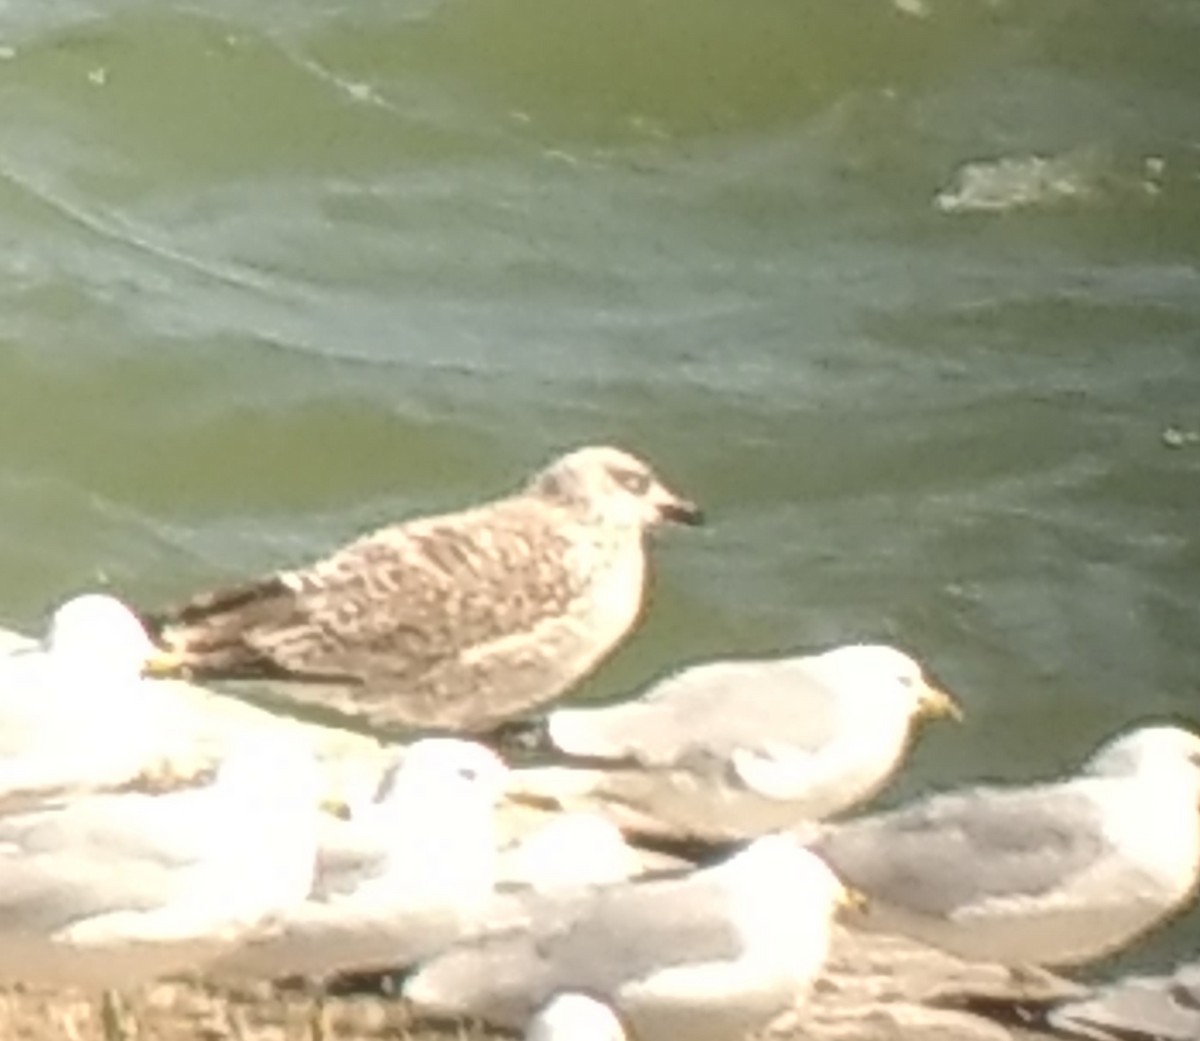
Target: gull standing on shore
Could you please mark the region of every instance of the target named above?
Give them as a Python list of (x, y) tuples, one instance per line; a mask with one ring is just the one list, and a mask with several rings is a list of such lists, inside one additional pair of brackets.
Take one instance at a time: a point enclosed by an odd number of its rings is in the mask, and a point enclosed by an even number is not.
[(912, 937), (969, 960), (996, 962), (1017, 968), (1081, 965), (1121, 949), (1184, 907), (1194, 895), (1200, 871), (1200, 736), (1177, 726), (1147, 726), (1119, 735), (1100, 747), (1073, 778), (1030, 786), (968, 788), (925, 798), (894, 811), (824, 826), (810, 847), (870, 900), (870, 911), (853, 924)]
[(404, 994), (421, 1012), (478, 1018), (498, 1026), (520, 1029), (537, 1008), (561, 990), (581, 990), (613, 1005), (629, 1023), (635, 1037), (685, 1038), (689, 1041), (739, 1041), (801, 1000), (827, 958), (833, 913), (850, 895), (821, 860), (806, 851), (794, 836), (781, 834), (762, 837), (731, 858), (711, 868), (676, 877), (624, 883), (528, 900), (525, 916), (510, 913), (497, 931), (464, 941), (426, 964), (406, 984)]
[(665, 521), (699, 524), (699, 508), (667, 489), (646, 463), (614, 447), (582, 448), (554, 461), (514, 495), (460, 512), (393, 524), (361, 538), (312, 565), (198, 596), (147, 621), (166, 653), (162, 661), (200, 679), (264, 679), (291, 683), (288, 696), (351, 716), (375, 728), (416, 727), (477, 731), (556, 699), (596, 668), (632, 629), (643, 609), (647, 530)]
[(552, 711), (541, 725), (552, 749), (578, 761), (577, 766), (533, 768), (519, 771), (514, 782), (528, 795), (611, 806), (624, 823), (638, 830), (713, 841), (750, 837), (838, 813), (874, 795), (899, 767), (921, 718), (962, 717), (957, 701), (931, 684), (916, 661), (892, 647), (852, 644), (807, 657), (713, 662), (695, 665), (663, 680), (637, 699), (602, 707), (563, 708)]

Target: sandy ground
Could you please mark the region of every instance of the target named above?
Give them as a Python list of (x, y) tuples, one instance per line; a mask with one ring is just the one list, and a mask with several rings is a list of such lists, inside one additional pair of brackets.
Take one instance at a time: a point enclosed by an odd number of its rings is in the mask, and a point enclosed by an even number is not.
[[(416, 1038), (451, 1041), (488, 1036), (482, 1030), (462, 1025), (411, 1024), (404, 1004), (370, 995), (328, 999), (324, 1004), (324, 1021), (318, 1024), (317, 1001), (301, 991), (277, 990), (267, 984), (235, 989), (218, 988), (199, 981), (171, 981), (157, 984), (122, 998), (120, 1020), (125, 1037), (142, 1041), (316, 1041)], [(100, 1041), (105, 1037), (102, 1001), (80, 993), (20, 991), (9, 990), (0, 997), (0, 1036), (7, 1041)]]
[[(828, 969), (805, 1004), (794, 1013), (783, 1016), (769, 1032), (773, 1036), (829, 1041), (1022, 1041), (1040, 1036), (1036, 1032), (1001, 1025), (955, 1007), (959, 993), (1005, 994), (1016, 986), (1005, 970), (989, 966), (969, 966), (904, 940), (840, 933)], [(263, 983), (227, 988), (198, 979), (162, 982), (122, 997), (122, 1020), (126, 1037), (150, 1041), (375, 1041), (382, 1039), (413, 1039), (417, 1041), (462, 1041), (505, 1036), (473, 1024), (451, 1023), (435, 1024), (418, 1019), (403, 1003), (375, 992), (327, 998), (320, 1018), (314, 998), (303, 991)], [(0, 993), (0, 1038), (4, 1041), (100, 1041), (105, 1037), (100, 998), (81, 994), (13, 989)], [(1041, 985), (1042, 993), (1071, 993), (1072, 985), (1050, 978)]]

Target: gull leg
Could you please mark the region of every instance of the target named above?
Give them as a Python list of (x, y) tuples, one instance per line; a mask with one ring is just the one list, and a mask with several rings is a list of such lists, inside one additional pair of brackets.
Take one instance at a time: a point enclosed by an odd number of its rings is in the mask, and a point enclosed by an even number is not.
[(1029, 965), (1009, 966), (1008, 971), (1009, 979), (1012, 985), (1024, 994), (1029, 995), (1051, 992), (1061, 989), (1061, 982), (1049, 971), (1036, 965)]
[(56, 1014), (52, 1013), (51, 1017), (62, 1032), (63, 1037), (70, 1041), (84, 1041), (80, 1029), (78, 1019), (78, 1010), (71, 1008)]
[(105, 1041), (136, 1041), (138, 1032), (135, 1021), (126, 1016), (121, 997), (117, 991), (110, 989), (103, 990), (101, 1001), (101, 1023)]
[(309, 1041), (325, 1041), (332, 1036), (330, 1024), (330, 1011), (328, 1005), (326, 988), (323, 982), (316, 984), (311, 993), (311, 1001), (309, 1021)]
[(226, 1004), (226, 1013), (229, 1032), (234, 1041), (248, 1041), (249, 1036), (246, 1029), (245, 1017), (241, 1008), (230, 1005), (227, 999)]

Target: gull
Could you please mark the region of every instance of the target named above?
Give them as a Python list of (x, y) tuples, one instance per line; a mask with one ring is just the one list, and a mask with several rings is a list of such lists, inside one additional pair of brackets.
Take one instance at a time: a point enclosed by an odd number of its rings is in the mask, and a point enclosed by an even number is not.
[(554, 996), (533, 1015), (525, 1029), (524, 1041), (626, 1041), (626, 1032), (616, 1012), (606, 1003), (583, 993), (567, 991)]
[(676, 1037), (697, 1041), (733, 1041), (762, 1026), (800, 999), (826, 960), (834, 910), (849, 898), (846, 890), (822, 861), (805, 850), (794, 835), (763, 836), (726, 861), (695, 873), (528, 898), (523, 916), (513, 914), (496, 929), (463, 941), (427, 963), (407, 981), (403, 994), (421, 1012), (479, 1018), (500, 1027), (519, 1029), (539, 1006), (560, 990), (583, 990), (613, 1005), (629, 1023), (635, 1036), (650, 1039)]
[(1120, 950), (1185, 906), (1195, 892), (1200, 866), (1200, 736), (1176, 726), (1156, 725), (1127, 731), (1102, 745), (1072, 778), (1028, 786), (974, 787), (923, 798), (897, 810), (819, 827), (810, 847), (871, 901), (871, 911), (855, 924), (920, 940), (968, 960), (997, 962), (1016, 969), (1084, 964)]
[(970, 992), (951, 995), (954, 1004), (1007, 1025), (1083, 1041), (1197, 1041), (1200, 1037), (1200, 961), (1179, 964), (1164, 975), (1131, 975), (1084, 991), (1081, 995), (1040, 997), (1022, 993), (991, 994)]
[(157, 651), (137, 617), (122, 602), (104, 594), (83, 594), (63, 603), (54, 613), (43, 642), (27, 641), (0, 658), (0, 808), (45, 796), (127, 783), (144, 771), (157, 755), (159, 736), (152, 725), (156, 707), (141, 676), (157, 657)]
[(315, 761), (302, 747), (256, 739), (232, 751), (210, 785), (164, 794), (129, 792), (71, 797), (0, 817), (0, 981), (108, 992), (202, 965), (232, 947), (263, 921), (305, 897), (312, 883), (316, 849), (315, 808), (318, 786)]
[(338, 974), (368, 972), (412, 964), (438, 951), (462, 935), (491, 897), (496, 875), (494, 808), (503, 792), (507, 769), (493, 752), (472, 742), (442, 738), (422, 740), (403, 750), (383, 780), (377, 801), (350, 820), (326, 819), (321, 833), (314, 883), (306, 899), (289, 907), (262, 931), (222, 958), (214, 970), (226, 976), (274, 979), (301, 976), (320, 981)]
[(1200, 961), (1177, 966), (1168, 975), (1129, 977), (1101, 987), (1088, 997), (1059, 1003), (1048, 1012), (1047, 1024), (1054, 1032), (1064, 1036), (1105, 1041), (1194, 1041), (1200, 1037)]
[(432, 728), (478, 731), (559, 697), (592, 671), (630, 632), (643, 610), (647, 531), (664, 521), (700, 523), (698, 507), (667, 489), (646, 463), (619, 449), (592, 445), (558, 458), (512, 495), (461, 512), (400, 522), (366, 535), (313, 564), (200, 595), (148, 620), (169, 661), (197, 678), (277, 680), (288, 684), (287, 697), (343, 714), (375, 728)]
[(580, 812), (564, 812), (557, 815), (499, 854), (498, 883), (502, 885), (532, 887), (540, 891), (607, 884), (637, 877), (648, 872), (680, 867), (680, 862), (676, 859), (636, 848), (628, 843), (616, 824), (599, 814)]
[(554, 750), (576, 760), (579, 766), (530, 768), (518, 773), (520, 789), (530, 796), (606, 804), (635, 829), (713, 841), (750, 837), (841, 812), (876, 794), (900, 765), (921, 718), (962, 717), (956, 700), (931, 684), (916, 661), (895, 648), (877, 645), (849, 645), (810, 656), (757, 660), (714, 661), (689, 667), (659, 682), (637, 699), (604, 707), (559, 708), (544, 720), (545, 737)]

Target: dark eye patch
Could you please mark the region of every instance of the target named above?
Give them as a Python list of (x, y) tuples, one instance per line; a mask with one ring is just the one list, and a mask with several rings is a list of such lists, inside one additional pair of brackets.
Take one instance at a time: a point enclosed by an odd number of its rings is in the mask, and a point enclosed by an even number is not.
[(618, 484), (633, 495), (642, 496), (649, 490), (651, 483), (651, 476), (644, 472), (618, 469), (613, 471), (613, 475)]

